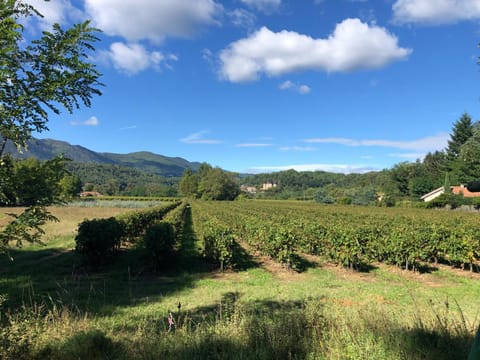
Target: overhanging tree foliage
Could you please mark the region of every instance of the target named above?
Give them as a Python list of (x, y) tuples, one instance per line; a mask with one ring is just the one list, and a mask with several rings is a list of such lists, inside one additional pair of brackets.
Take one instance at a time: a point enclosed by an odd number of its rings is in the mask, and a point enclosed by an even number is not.
[[(7, 200), (12, 196), (10, 186), (16, 182), (10, 159), (4, 152), (7, 141), (12, 141), (17, 148), (21, 149), (25, 147), (33, 132), (42, 132), (48, 130), (47, 124), (50, 113), (59, 114), (61, 107), (71, 113), (82, 105), (90, 106), (92, 97), (101, 94), (99, 88), (102, 84), (98, 81), (100, 74), (92, 63), (88, 62), (88, 52), (95, 50), (92, 44), (98, 40), (95, 34), (98, 30), (90, 26), (88, 21), (75, 25), (65, 30), (55, 23), (50, 31), (44, 31), (39, 39), (31, 40), (24, 36), (25, 31), (24, 24), (31, 18), (41, 16), (33, 7), (21, 1), (11, 0), (1, 0), (0, 5), (0, 176), (0, 199)], [(7, 252), (10, 241), (21, 239), (36, 242), (41, 234), (41, 226), (47, 221), (53, 219), (45, 207), (56, 200), (53, 196), (48, 202), (40, 199), (31, 199), (32, 205), (0, 232), (0, 252)]]

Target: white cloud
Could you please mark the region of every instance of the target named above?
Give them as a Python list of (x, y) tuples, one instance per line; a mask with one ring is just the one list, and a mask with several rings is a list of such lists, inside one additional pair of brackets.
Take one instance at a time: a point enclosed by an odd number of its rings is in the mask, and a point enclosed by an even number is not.
[(391, 157), (406, 159), (413, 160), (419, 159), (423, 159), (426, 154), (424, 153), (393, 153), (388, 155)]
[(178, 60), (176, 56), (172, 54), (163, 55), (160, 51), (148, 51), (143, 45), (136, 43), (130, 44), (126, 44), (119, 42), (111, 43), (110, 49), (107, 53), (107, 56), (113, 64), (115, 68), (130, 75), (132, 75), (147, 69), (152, 68), (158, 71), (160, 70), (162, 63), (166, 68), (171, 68), (170, 61), (174, 61)]
[(377, 171), (381, 169), (370, 166), (363, 165), (345, 164), (295, 164), (297, 165), (275, 166), (260, 166), (251, 168), (247, 172), (259, 173), (264, 172), (269, 172), (284, 171), (288, 170), (293, 169), (297, 171), (322, 171), (347, 174), (352, 173), (364, 173), (372, 171)]
[(291, 151), (304, 152), (315, 151), (316, 149), (316, 148), (308, 146), (283, 146), (285, 147), (280, 147), (280, 150), (283, 151)]
[(410, 23), (439, 24), (454, 23), (463, 20), (471, 20), (480, 18), (480, 0), (397, 0), (393, 6), (394, 20), (399, 23)]
[(132, 130), (137, 128), (137, 125), (132, 125), (130, 126), (122, 127), (117, 130), (123, 131), (128, 130)]
[(364, 23), (357, 19), (347, 19), (337, 25), (333, 33), (327, 39), (317, 39), (291, 31), (273, 32), (264, 26), (249, 37), (232, 43), (220, 53), (221, 68), (220, 75), (225, 79), (232, 82), (242, 82), (258, 80), (263, 73), (270, 77), (299, 71), (314, 70), (333, 72), (341, 72), (365, 69), (380, 68), (394, 61), (406, 59), (413, 50), (398, 47), (398, 39), (384, 28)]
[(269, 13), (277, 9), (281, 6), (282, 0), (242, 0), (240, 1), (250, 7), (262, 12)]
[(398, 141), (377, 139), (375, 140), (358, 140), (346, 138), (317, 138), (305, 139), (304, 141), (308, 143), (313, 143), (336, 144), (350, 146), (372, 146), (394, 148), (418, 151), (433, 151), (443, 149), (447, 146), (450, 135), (445, 133), (440, 133), (440, 134), (410, 141)]
[(311, 88), (309, 86), (305, 85), (300, 85), (299, 87), (298, 85), (297, 91), (301, 94), (306, 94), (311, 92)]
[(50, 29), (54, 23), (64, 24), (71, 20), (76, 22), (82, 19), (83, 16), (81, 11), (72, 5), (69, 0), (57, 0), (53, 1), (37, 0), (30, 0), (26, 1), (31, 5), (44, 16), (39, 21), (41, 29)]
[(213, 0), (120, 0), (85, 0), (85, 7), (87, 12), (97, 26), (107, 34), (121, 36), (130, 41), (137, 41), (147, 39), (156, 42), (162, 41), (166, 36), (187, 37), (193, 36), (199, 27), (203, 25), (217, 24), (216, 16), (223, 11), (223, 7)]
[(206, 130), (191, 134), (186, 137), (181, 139), (180, 141), (184, 143), (191, 144), (217, 144), (221, 143), (221, 141), (213, 139), (208, 139), (204, 138), (205, 135), (209, 133), (210, 132)]
[(274, 145), (273, 144), (267, 143), (244, 143), (240, 144), (236, 144), (235, 147), (252, 148), (270, 147)]
[(294, 83), (289, 80), (286, 81), (279, 85), (279, 89), (284, 90), (292, 90), (297, 92), (303, 95), (303, 94), (307, 94), (311, 92), (311, 88), (309, 86), (302, 84), (298, 84)]
[(75, 126), (97, 126), (99, 125), (99, 121), (97, 117), (95, 116), (93, 116), (88, 119), (83, 121), (72, 121), (71, 120), (70, 125)]
[(236, 9), (227, 13), (233, 25), (244, 28), (248, 30), (254, 29), (256, 21), (256, 16), (250, 12), (246, 10), (242, 9)]

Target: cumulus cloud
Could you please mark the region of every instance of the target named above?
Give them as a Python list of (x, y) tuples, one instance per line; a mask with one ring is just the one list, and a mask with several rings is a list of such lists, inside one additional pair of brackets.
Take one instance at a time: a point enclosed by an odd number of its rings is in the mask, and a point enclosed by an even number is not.
[(93, 116), (88, 119), (83, 121), (72, 121), (71, 120), (70, 125), (75, 126), (97, 126), (99, 125), (99, 121), (97, 117), (95, 116)]
[(240, 1), (250, 7), (262, 12), (269, 13), (277, 9), (281, 6), (282, 1), (280, 0), (242, 0)]
[(108, 35), (121, 36), (130, 41), (137, 41), (147, 39), (154, 42), (161, 42), (166, 36), (187, 37), (194, 35), (199, 26), (217, 24), (216, 16), (223, 11), (223, 7), (213, 0), (165, 0), (161, 1), (155, 0), (85, 0), (86, 13), (93, 19), (94, 23)]
[(297, 71), (314, 70), (333, 72), (343, 72), (364, 69), (380, 68), (392, 62), (406, 59), (413, 50), (398, 46), (398, 39), (384, 28), (364, 23), (357, 19), (347, 19), (337, 25), (333, 33), (327, 39), (317, 39), (291, 31), (274, 32), (264, 27), (248, 37), (232, 43), (220, 53), (220, 60), (221, 64), (220, 75), (225, 79), (232, 82), (244, 82), (258, 80), (262, 74), (269, 76), (276, 76)]
[(441, 133), (436, 135), (410, 141), (398, 141), (378, 139), (374, 140), (358, 140), (346, 138), (315, 138), (307, 139), (303, 140), (308, 143), (338, 144), (341, 145), (358, 147), (359, 146), (372, 146), (393, 148), (418, 151), (433, 151), (443, 149), (447, 146), (450, 136), (446, 133)]
[(366, 173), (372, 171), (376, 171), (381, 170), (371, 166), (350, 164), (294, 164), (296, 165), (276, 166), (262, 166), (254, 167), (248, 170), (248, 172), (256, 173), (269, 172), (284, 171), (288, 170), (293, 169), (300, 172), (303, 171), (322, 171), (347, 174), (352, 173)]
[(207, 145), (214, 144), (218, 144), (222, 142), (218, 140), (205, 138), (205, 135), (209, 133), (210, 132), (205, 130), (195, 133), (191, 134), (186, 137), (181, 139), (180, 141), (184, 143), (191, 144), (209, 144)]
[(279, 89), (284, 90), (292, 90), (297, 92), (303, 95), (303, 94), (307, 94), (311, 92), (311, 88), (309, 86), (302, 84), (298, 84), (294, 83), (289, 80), (286, 81), (279, 85)]
[(165, 55), (158, 51), (148, 51), (143, 45), (136, 43), (130, 44), (126, 44), (119, 42), (115, 42), (110, 45), (110, 49), (107, 53), (107, 57), (113, 64), (115, 68), (127, 74), (132, 75), (147, 69), (152, 68), (158, 71), (160, 70), (162, 65), (168, 68), (172, 67), (169, 62), (179, 60), (176, 56), (172, 54)]
[(441, 24), (454, 23), (463, 20), (471, 20), (480, 18), (480, 1), (476, 0), (397, 0), (393, 5), (394, 18), (396, 22), (401, 23)]

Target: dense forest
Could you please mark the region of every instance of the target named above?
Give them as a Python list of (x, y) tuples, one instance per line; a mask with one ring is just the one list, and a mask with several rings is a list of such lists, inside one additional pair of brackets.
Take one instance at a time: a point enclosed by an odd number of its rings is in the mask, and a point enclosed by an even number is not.
[(92, 163), (69, 162), (65, 165), (68, 171), (79, 179), (82, 184), (83, 191), (96, 191), (105, 195), (147, 196), (176, 196), (179, 179), (178, 177), (165, 177), (130, 167), (115, 165)]

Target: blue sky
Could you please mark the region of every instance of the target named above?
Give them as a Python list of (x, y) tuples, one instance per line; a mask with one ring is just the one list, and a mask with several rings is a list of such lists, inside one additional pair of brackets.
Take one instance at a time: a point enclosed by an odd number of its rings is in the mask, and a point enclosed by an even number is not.
[(292, 168), (298, 170), (321, 170), (349, 173), (390, 168), (399, 162), (420, 160), (428, 152), (445, 148), (454, 122), (466, 111), (477, 121), (480, 102), (480, 67), (477, 63), (480, 38), (480, 0), (183, 0), (28, 0), (46, 16), (42, 22), (30, 22), (27, 27), (32, 35), (55, 21), (65, 25), (87, 19), (103, 31), (92, 58), (102, 75), (103, 95), (94, 99), (91, 108), (83, 108), (72, 115), (65, 113), (50, 118), (49, 131), (35, 136), (62, 140), (100, 152), (124, 153), (146, 151), (203, 162), (236, 172), (267, 172)]

